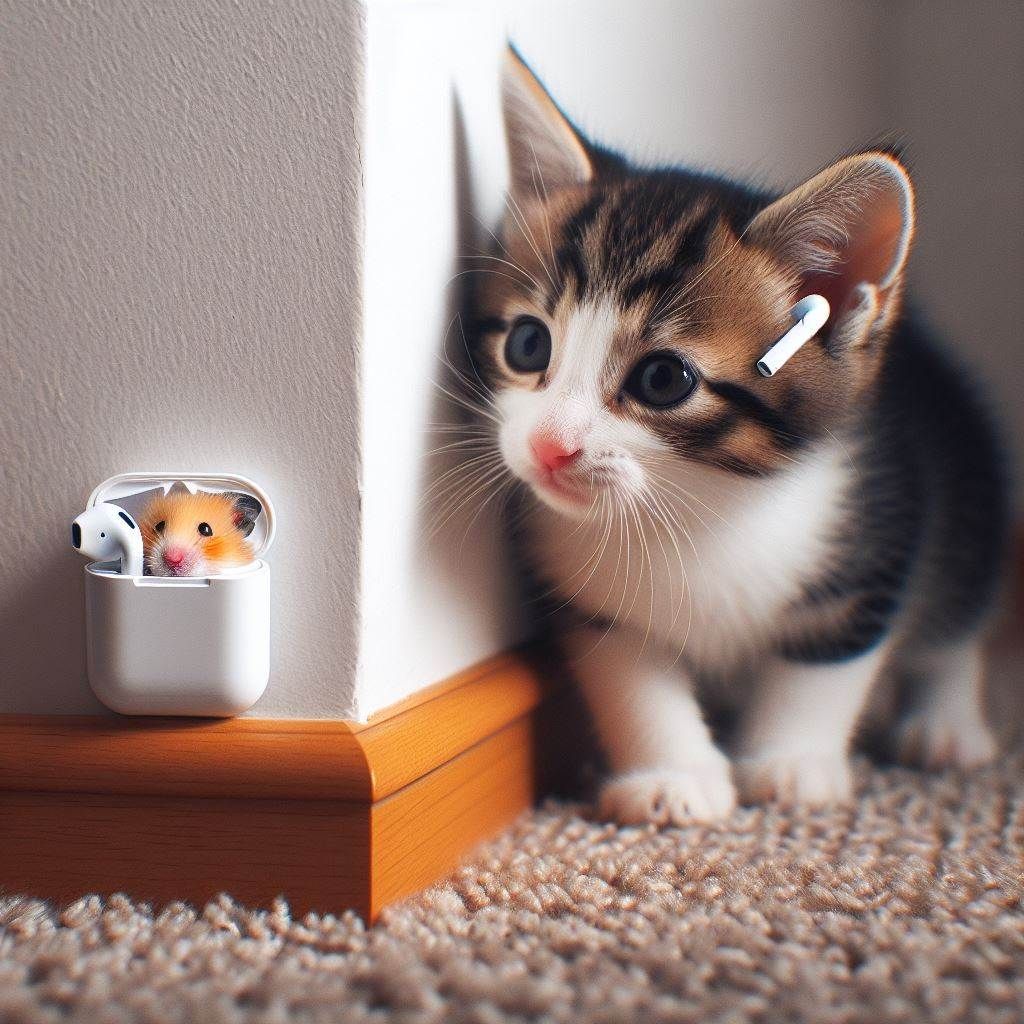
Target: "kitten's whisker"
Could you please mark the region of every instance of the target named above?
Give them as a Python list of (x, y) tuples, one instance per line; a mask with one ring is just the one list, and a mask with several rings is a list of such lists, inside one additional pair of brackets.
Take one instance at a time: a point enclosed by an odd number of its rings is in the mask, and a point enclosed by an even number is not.
[[(655, 598), (653, 561), (636, 499), (631, 498), (631, 504), (638, 531), (638, 536), (641, 546), (641, 575), (638, 581), (637, 593), (634, 598), (634, 603), (638, 596), (642, 579), (643, 562), (645, 557), (648, 565), (649, 587), (650, 596), (648, 622), (638, 657), (645, 651), (653, 628)], [(632, 613), (632, 608), (628, 614)]]
[(461, 396), (447, 388), (438, 381), (431, 381), (432, 384), (452, 401), (475, 415), (482, 416), (501, 427), (501, 421), (498, 416), (481, 406), (473, 402), (465, 396)]
[[(456, 314), (450, 321), (446, 330), (440, 354), (441, 361), (463, 386), (469, 389), (474, 396), (487, 406), (495, 408), (492, 392), (479, 376), (468, 346), (460, 312)], [(469, 365), (477, 379), (477, 384), (472, 380), (447, 356), (447, 340), (451, 333), (452, 327), (458, 321), (459, 328)]]
[(470, 471), (490, 465), (496, 465), (502, 461), (497, 453), (484, 453), (462, 461), (447, 470), (432, 482), (424, 492), (422, 501), (436, 501), (439, 497), (437, 491), (454, 478), (464, 475)]
[(500, 479), (498, 486), (493, 489), (490, 494), (483, 499), (475, 513), (467, 524), (459, 543), (459, 556), (462, 557), (465, 543), (475, 523), (489, 503), (497, 496), (501, 494), (514, 483), (510, 478), (511, 474), (508, 474), (504, 479)]
[[(681, 586), (679, 603), (675, 608), (668, 632), (670, 636), (674, 631), (684, 600), (686, 601), (688, 614), (687, 623), (682, 642), (669, 668), (671, 670), (682, 656), (689, 638), (693, 620), (694, 603), (692, 590), (689, 586), (685, 563), (675, 535), (675, 531), (660, 511), (656, 511), (656, 515), (665, 526), (676, 552), (680, 577)], [(669, 563), (666, 551), (665, 557), (668, 574), (671, 581), (672, 567)]]
[(463, 343), (463, 347), (469, 364), (479, 384), (479, 391), (484, 397), (487, 404), (492, 408), (498, 410), (494, 399), (493, 390), (484, 382), (480, 375), (476, 362), (470, 350), (461, 315), (458, 313), (459, 328)]
[(464, 492), (461, 500), (457, 502), (447, 515), (431, 529), (429, 535), (431, 539), (443, 530), (451, 520), (463, 510), (467, 504), (482, 491), (489, 487), (507, 471), (503, 464), (483, 473), (481, 477), (475, 481), (470, 489)]
[[(594, 645), (595, 649), (609, 634), (614, 626), (620, 621), (620, 617), (628, 589), (630, 574), (630, 550), (629, 525), (625, 516), (625, 511), (620, 509), (620, 556), (622, 551), (622, 536), (625, 540), (625, 576), (622, 583), (622, 593), (619, 604), (609, 623), (598, 642)], [(615, 571), (612, 575), (613, 583), (618, 577), (619, 559), (617, 559)]]
[(557, 284), (551, 270), (547, 265), (537, 246), (536, 241), (521, 208), (510, 191), (506, 196), (506, 205), (525, 240), (533, 251), (545, 272), (553, 288), (557, 290)]
[[(502, 277), (515, 283), (521, 287), (522, 284), (521, 280), (511, 275), (498, 270), (477, 267), (467, 269), (459, 272), (451, 276), (446, 283), (446, 287), (450, 285), (463, 276), (474, 273), (483, 274), (488, 274)], [(536, 297), (543, 300), (544, 290), (538, 290)]]
[(536, 278), (518, 264), (512, 261), (496, 256), (488, 254), (460, 256), (461, 259), (484, 260), (491, 260), (500, 263), (509, 267), (521, 274), (539, 291), (543, 290)]
[(454, 422), (428, 422), (424, 428), (427, 433), (436, 433), (443, 434), (447, 433), (468, 435), (493, 438), (493, 431), (489, 428), (478, 424)]
[[(609, 509), (618, 525), (618, 548), (615, 566), (610, 579), (606, 593), (599, 608), (584, 622), (589, 623), (601, 617), (604, 609), (612, 595), (617, 578), (622, 555), (623, 541), (622, 528), (623, 520), (620, 509), (612, 502)], [(601, 641), (602, 637), (593, 646), (590, 650), (594, 650)]]
[[(544, 220), (544, 224), (552, 267), (557, 269), (557, 259), (555, 255), (548, 212), (549, 198), (542, 172), (535, 148), (531, 139), (530, 145), (534, 166), (531, 170), (531, 177), (534, 186), (534, 190), (540, 204)], [(543, 199), (537, 191), (537, 182), (538, 178), (543, 192)]]
[[(564, 582), (569, 583), (576, 578), (585, 570), (592, 559), (594, 563), (587, 577), (574, 593), (551, 611), (552, 615), (569, 605), (586, 589), (599, 567), (610, 536), (612, 519), (605, 506), (605, 497), (602, 492), (601, 499), (601, 520), (603, 524), (603, 534), (600, 548), (597, 554), (588, 554), (582, 566)], [(557, 591), (557, 584), (541, 596), (549, 596)]]

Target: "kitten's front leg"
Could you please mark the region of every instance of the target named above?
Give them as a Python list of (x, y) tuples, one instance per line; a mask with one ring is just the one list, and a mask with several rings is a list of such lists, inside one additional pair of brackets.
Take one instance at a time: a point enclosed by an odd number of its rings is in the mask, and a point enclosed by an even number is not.
[(805, 664), (773, 659), (752, 695), (751, 703), (744, 712), (735, 764), (737, 781), (744, 800), (755, 802), (776, 798), (783, 806), (817, 806), (845, 802), (852, 798), (852, 781), (848, 757), (849, 744), (871, 688), (886, 654), (883, 646), (848, 660), (832, 663)]
[(575, 629), (568, 640), (575, 673), (590, 707), (599, 736), (615, 775), (602, 788), (599, 812), (624, 824), (677, 824), (724, 819), (735, 807), (736, 797), (727, 757), (715, 747), (685, 672), (648, 649), (638, 636), (619, 628), (606, 629), (586, 626)]

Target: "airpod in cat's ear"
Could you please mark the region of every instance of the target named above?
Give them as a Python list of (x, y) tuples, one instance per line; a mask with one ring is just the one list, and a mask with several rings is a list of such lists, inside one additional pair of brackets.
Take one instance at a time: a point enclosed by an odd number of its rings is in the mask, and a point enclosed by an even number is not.
[(100, 561), (120, 559), (120, 570), (123, 575), (143, 576), (143, 543), (139, 527), (124, 509), (107, 502), (100, 502), (87, 510), (75, 519), (72, 525), (72, 544), (86, 557)]
[(813, 338), (824, 326), (830, 314), (830, 305), (822, 295), (812, 294), (802, 299), (793, 306), (791, 314), (795, 322), (756, 364), (757, 371), (764, 377), (771, 377), (807, 342)]

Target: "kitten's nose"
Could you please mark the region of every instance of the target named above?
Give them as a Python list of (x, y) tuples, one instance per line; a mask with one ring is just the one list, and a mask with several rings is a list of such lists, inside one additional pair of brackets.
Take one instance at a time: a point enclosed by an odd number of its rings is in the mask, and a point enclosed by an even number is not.
[(537, 433), (530, 439), (530, 446), (535, 458), (540, 465), (552, 472), (564, 468), (572, 463), (581, 454), (581, 449), (577, 447), (567, 447), (565, 443), (547, 434)]

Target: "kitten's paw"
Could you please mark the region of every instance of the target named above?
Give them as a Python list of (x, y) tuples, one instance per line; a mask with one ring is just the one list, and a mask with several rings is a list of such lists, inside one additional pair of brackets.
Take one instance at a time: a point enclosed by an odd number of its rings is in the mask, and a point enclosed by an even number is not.
[(840, 754), (794, 754), (783, 756), (746, 757), (736, 760), (734, 767), (740, 791), (745, 802), (757, 803), (775, 800), (785, 809), (800, 806), (817, 807), (850, 802), (853, 796), (853, 785), (851, 769), (847, 758)]
[(998, 744), (990, 728), (977, 717), (973, 715), (961, 720), (942, 713), (941, 709), (928, 709), (911, 715), (899, 726), (896, 739), (896, 753), (901, 762), (933, 770), (949, 767), (971, 768), (990, 763), (998, 754)]
[(720, 760), (693, 765), (685, 769), (648, 769), (629, 772), (612, 778), (602, 787), (598, 813), (623, 825), (634, 824), (681, 825), (696, 822), (713, 822), (727, 817), (736, 806), (736, 791), (731, 779), (728, 761), (724, 758)]

